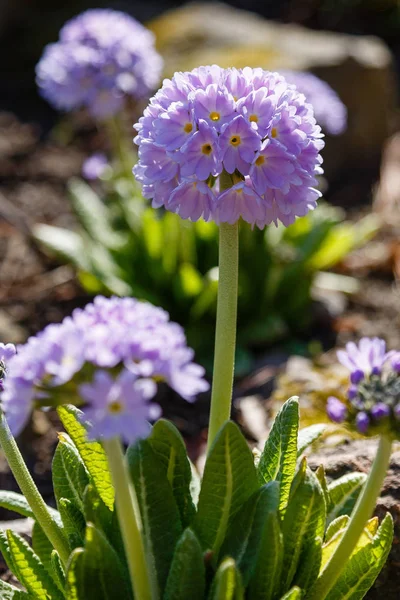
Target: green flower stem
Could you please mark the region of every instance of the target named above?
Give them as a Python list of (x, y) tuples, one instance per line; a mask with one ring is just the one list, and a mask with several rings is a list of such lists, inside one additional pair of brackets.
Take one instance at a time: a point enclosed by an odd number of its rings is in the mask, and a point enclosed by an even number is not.
[(115, 438), (103, 442), (108, 459), (113, 482), (116, 492), (116, 505), (130, 573), (135, 600), (152, 600), (151, 585), (142, 534), (142, 522), (135, 490), (129, 476), (126, 462), (119, 439)]
[[(208, 448), (209, 450), (219, 430), (225, 421), (229, 420), (231, 411), (236, 337), (237, 315), (238, 275), (238, 248), (239, 244), (238, 223), (233, 224), (221, 223), (219, 234), (219, 273), (215, 347), (212, 391), (208, 439)], [(232, 186), (229, 176), (229, 182), (221, 181), (221, 189)]]
[(376, 456), (364, 487), (353, 510), (348, 526), (341, 540), (321, 576), (307, 595), (307, 600), (324, 600), (334, 585), (346, 564), (357, 544), (367, 522), (372, 516), (386, 475), (390, 460), (392, 443), (390, 438), (385, 435), (381, 435)]
[(36, 520), (48, 538), (52, 545), (57, 551), (64, 566), (68, 563), (70, 552), (67, 540), (62, 530), (52, 516), (48, 508), (38, 490), (26, 465), (14, 438), (7, 424), (4, 414), (0, 414), (0, 443), (11, 470), (22, 492), (30, 506)]

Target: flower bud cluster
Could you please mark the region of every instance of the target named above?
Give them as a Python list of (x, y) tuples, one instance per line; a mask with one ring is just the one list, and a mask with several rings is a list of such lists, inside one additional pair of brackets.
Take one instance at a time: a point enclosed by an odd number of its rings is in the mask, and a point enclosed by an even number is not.
[(350, 370), (350, 383), (347, 393), (347, 400), (346, 404), (335, 397), (328, 398), (327, 411), (330, 418), (337, 423), (347, 422), (359, 432), (363, 434), (373, 435), (384, 432), (392, 434), (396, 437), (400, 438), (400, 354), (392, 351), (387, 353), (385, 341), (378, 338), (362, 338), (358, 345), (351, 342), (347, 344), (346, 349), (338, 352), (339, 361)]

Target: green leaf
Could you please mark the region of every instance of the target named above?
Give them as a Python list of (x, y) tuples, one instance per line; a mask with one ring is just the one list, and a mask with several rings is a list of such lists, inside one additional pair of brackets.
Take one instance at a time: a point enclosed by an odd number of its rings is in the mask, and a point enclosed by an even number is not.
[(330, 523), (339, 516), (346, 514), (350, 514), (361, 491), (368, 475), (361, 473), (349, 473), (334, 481), (328, 485), (329, 503), (327, 507), (327, 523)]
[(259, 487), (252, 454), (245, 439), (237, 426), (232, 422), (226, 422), (217, 435), (206, 462), (198, 506), (198, 511), (193, 523), (193, 529), (198, 536), (204, 549), (212, 550), (216, 559), (230, 523), (237, 512), (241, 507)]
[(297, 455), (297, 444), (299, 421), (299, 417), (298, 400), (296, 396), (288, 400), (282, 407), (276, 417), (260, 458), (258, 469), (259, 478), (262, 483), (268, 483), (269, 481), (276, 480), (280, 482), (280, 511), (284, 511), (288, 501), (291, 486), (296, 467)]
[[(320, 570), (320, 573), (322, 573), (330, 559), (336, 550), (347, 528), (350, 518), (349, 516), (343, 515), (330, 524), (326, 533), (324, 543), (322, 549), (322, 558)], [(357, 544), (355, 551), (356, 552), (363, 547), (370, 544), (371, 541), (376, 533), (378, 526), (378, 521), (376, 517), (367, 522)]]
[(0, 551), (6, 564), (8, 568), (14, 575), (14, 576), (18, 578), (17, 570), (10, 547), (6, 531), (0, 529)]
[(53, 550), (53, 546), (49, 540), (41, 527), (38, 522), (35, 521), (33, 526), (32, 535), (32, 547), (34, 551), (37, 555), (42, 563), (50, 574), (52, 574), (51, 561), (51, 554)]
[(83, 496), (84, 490), (89, 482), (89, 477), (83, 462), (75, 446), (67, 434), (61, 433), (59, 436), (59, 442), (53, 458), (52, 469), (54, 494), (56, 499), (58, 508), (61, 514), (60, 505), (60, 501), (64, 498), (70, 501), (83, 511)]
[(49, 596), (53, 600), (63, 600), (63, 595), (55, 584), (38, 557), (22, 537), (9, 530), (7, 532), (7, 538), (9, 545), (9, 549), (12, 555), (19, 581), (23, 584), (27, 591), (31, 594), (38, 600), (48, 600)]
[(59, 502), (59, 509), (64, 524), (65, 532), (68, 538), (70, 549), (72, 550), (83, 544), (86, 524), (84, 516), (79, 506), (75, 502), (65, 498), (61, 498)]
[(141, 440), (128, 448), (127, 457), (130, 473), (137, 495), (143, 522), (144, 540), (148, 558), (153, 567), (157, 580), (152, 582), (154, 598), (161, 597), (162, 590), (164, 590), (176, 544), (182, 532), (182, 527), (177, 505), (163, 465), (159, 461), (150, 444), (147, 440)]
[(8, 583), (0, 579), (0, 596), (1, 600), (31, 600), (33, 596), (30, 596), (25, 592), (22, 591)]
[[(274, 514), (277, 518), (279, 502), (279, 482), (273, 481), (263, 486), (252, 495), (243, 505), (233, 518), (228, 528), (226, 536), (220, 552), (222, 558), (229, 556), (235, 560), (242, 575), (244, 585), (247, 586), (249, 579), (253, 572), (257, 567), (257, 557), (261, 557), (261, 561), (265, 560), (260, 553), (260, 547), (264, 540), (265, 523), (270, 514)], [(270, 547), (275, 550), (273, 542)], [(275, 541), (271, 538), (271, 542)]]
[(131, 600), (132, 596), (129, 588), (125, 580), (122, 566), (116, 553), (103, 534), (92, 525), (88, 524), (86, 531), (84, 548), (76, 549), (72, 554), (67, 574), (67, 600), (115, 600), (117, 594), (118, 600)]
[(88, 485), (85, 491), (83, 500), (84, 506), (84, 513), (86, 521), (88, 521), (92, 523), (106, 535), (107, 539), (110, 538), (112, 527), (113, 513), (104, 503), (93, 485)]
[(184, 532), (178, 542), (176, 547), (167, 581), (166, 587), (163, 600), (196, 600), (204, 600), (206, 583), (205, 576), (205, 568), (202, 550), (199, 542), (192, 530), (188, 528)]
[(84, 244), (82, 238), (78, 233), (62, 228), (43, 224), (33, 226), (33, 238), (53, 253), (61, 257), (84, 271), (90, 271), (91, 267), (90, 262), (87, 257)]
[(112, 484), (111, 477), (105, 452), (100, 443), (96, 442), (88, 442), (86, 439), (86, 429), (78, 422), (78, 416), (83, 413), (72, 406), (68, 405), (57, 408), (58, 413), (63, 425), (76, 446), (89, 474), (92, 483), (96, 489), (100, 497), (109, 509), (113, 511), (114, 501), (114, 489)]
[(304, 579), (304, 567), (314, 571), (315, 568), (319, 569), (319, 565), (306, 563), (310, 552), (310, 545), (322, 545), (326, 514), (325, 502), (323, 492), (317, 478), (307, 466), (306, 460), (303, 459), (292, 484), (288, 505), (282, 525), (284, 540), (283, 578), (284, 589), (288, 589), (296, 579), (296, 572)]
[[(15, 492), (4, 490), (0, 490), (0, 507), (8, 510), (13, 511), (25, 517), (34, 518), (34, 515), (29, 504), (26, 499), (23, 495)], [(48, 510), (59, 525), (61, 524), (61, 519), (58, 511), (51, 507), (47, 506)]]
[(226, 558), (221, 564), (214, 578), (210, 592), (209, 600), (244, 600), (244, 591), (240, 573), (233, 559), (231, 558)]
[(192, 480), (192, 475), (190, 463), (188, 459), (184, 442), (179, 432), (173, 424), (168, 421), (162, 419), (156, 422), (148, 439), (151, 446), (159, 461), (163, 466), (178, 506), (183, 527), (187, 527), (192, 521), (196, 511), (192, 500), (190, 488)]
[(58, 586), (61, 590), (65, 590), (66, 581), (65, 572), (58, 553), (56, 550), (53, 550), (51, 554), (51, 565), (54, 578)]
[(307, 448), (317, 440), (324, 434), (328, 427), (327, 425), (323, 424), (314, 424), (310, 426), (302, 429), (298, 432), (297, 453), (297, 457), (299, 458)]
[(334, 587), (326, 597), (326, 600), (357, 600), (362, 599), (373, 584), (380, 572), (386, 561), (391, 548), (393, 537), (393, 519), (388, 512), (376, 533), (370, 542), (355, 550), (350, 558), (346, 563), (345, 567)]
[(290, 590), (283, 596), (282, 596), (281, 600), (299, 600), (301, 597), (301, 589), (295, 586)]
[(254, 566), (254, 570), (248, 586), (249, 596), (252, 600), (270, 600), (276, 597), (276, 594), (280, 592), (283, 561), (283, 538), (280, 526), (280, 522), (277, 510), (274, 512), (267, 512), (263, 525), (258, 555)]
[(111, 220), (111, 216), (105, 204), (97, 195), (92, 188), (81, 180), (75, 178), (70, 181), (68, 186), (71, 197), (74, 210), (78, 217), (80, 223), (91, 237), (93, 239), (109, 248), (118, 249), (122, 247), (126, 242), (126, 238), (112, 229), (110, 225)]

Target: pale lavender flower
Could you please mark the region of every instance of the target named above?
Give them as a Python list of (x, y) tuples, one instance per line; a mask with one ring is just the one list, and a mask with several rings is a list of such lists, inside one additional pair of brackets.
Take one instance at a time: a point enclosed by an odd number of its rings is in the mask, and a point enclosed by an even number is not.
[(347, 126), (347, 109), (337, 94), (327, 83), (311, 73), (307, 72), (281, 71), (288, 82), (295, 85), (298, 91), (304, 95), (307, 101), (313, 106), (316, 119), (329, 134), (338, 135), (344, 132)]
[[(287, 225), (314, 208), (321, 194), (313, 187), (316, 183), (316, 176), (322, 173), (320, 151), (323, 146), (322, 133), (314, 118), (312, 106), (281, 75), (258, 69), (223, 69), (214, 65), (195, 69), (191, 72), (175, 73), (171, 80), (164, 80), (162, 88), (153, 97), (136, 126), (138, 134), (135, 140), (139, 147), (139, 162), (134, 168), (135, 177), (140, 183), (145, 197), (151, 199), (153, 207), (163, 207), (191, 220), (202, 218), (232, 223), (240, 217), (261, 228), (271, 223), (280, 221)], [(229, 197), (233, 200), (234, 207), (228, 207)], [(230, 185), (233, 191), (229, 194), (225, 188)], [(221, 175), (225, 183), (221, 187)]]
[[(206, 391), (209, 386), (203, 378), (205, 369), (193, 363), (193, 350), (188, 347), (183, 329), (177, 324), (169, 321), (168, 313), (147, 303), (130, 298), (108, 298), (98, 297), (83, 309), (77, 309), (61, 323), (50, 325), (36, 336), (29, 339), (27, 343), (18, 347), (18, 353), (8, 360), (7, 376), (4, 381), (4, 390), (1, 396), (2, 407), (10, 423), (11, 429), (16, 436), (24, 426), (35, 403), (52, 405), (52, 397), (56, 392), (59, 399), (64, 392), (69, 401), (73, 402), (76, 385), (86, 383), (89, 374), (101, 371), (109, 375), (108, 393), (104, 392), (103, 403), (99, 409), (106, 410), (106, 404), (119, 390), (123, 397), (123, 402), (129, 412), (130, 403), (139, 398), (144, 399), (152, 389), (154, 397), (156, 387), (151, 382), (163, 381), (189, 401), (193, 401), (198, 393)], [(129, 380), (135, 382), (133, 396), (126, 395), (127, 386), (121, 384)], [(110, 385), (110, 378), (124, 372), (132, 374), (127, 374)], [(120, 435), (127, 436), (125, 428)]]
[[(360, 381), (363, 375), (376, 374), (380, 373), (385, 362), (391, 357), (393, 353), (386, 353), (386, 344), (384, 340), (377, 338), (362, 338), (359, 342), (358, 346), (353, 342), (349, 342), (346, 346), (346, 350), (339, 350), (337, 354), (339, 361), (354, 374), (354, 377)], [(357, 381), (352, 382), (357, 384)]]
[(82, 166), (82, 176), (88, 180), (96, 180), (100, 178), (106, 171), (109, 165), (106, 155), (102, 153), (94, 153), (85, 160)]
[(101, 119), (110, 117), (120, 110), (124, 105), (126, 98), (130, 97), (136, 100), (146, 97), (157, 84), (162, 70), (162, 60), (155, 50), (153, 34), (131, 17), (123, 12), (104, 9), (88, 10), (71, 20), (61, 29), (59, 41), (46, 47), (42, 57), (36, 68), (37, 80), (42, 95), (57, 108), (68, 110), (86, 107), (94, 117)]
[(87, 424), (89, 440), (108, 439), (120, 436), (127, 445), (139, 438), (147, 437), (150, 429), (149, 420), (159, 417), (161, 411), (158, 405), (148, 403), (156, 394), (156, 384), (151, 379), (138, 379), (136, 375), (124, 368), (116, 378), (106, 371), (100, 370), (95, 373), (92, 383), (86, 383), (79, 386), (79, 391), (86, 404), (82, 419)]

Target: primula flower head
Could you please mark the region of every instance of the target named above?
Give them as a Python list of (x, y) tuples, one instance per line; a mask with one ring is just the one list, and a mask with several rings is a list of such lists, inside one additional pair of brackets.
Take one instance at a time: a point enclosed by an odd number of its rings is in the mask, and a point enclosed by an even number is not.
[(105, 9), (88, 10), (67, 22), (61, 30), (58, 42), (47, 46), (36, 68), (37, 81), (42, 94), (51, 104), (60, 109), (69, 110), (86, 107), (95, 118), (108, 118), (122, 109), (126, 96), (138, 100), (144, 98), (155, 88), (159, 80), (162, 67), (162, 59), (155, 50), (153, 34), (130, 16), (122, 12)]
[(312, 107), (299, 92), (280, 75), (260, 69), (223, 69), (214, 65), (175, 74), (171, 80), (165, 79), (162, 87), (153, 97), (136, 126), (138, 134), (135, 140), (139, 147), (139, 160), (134, 169), (135, 178), (141, 183), (144, 196), (151, 199), (155, 209), (162, 206), (186, 219), (197, 220), (202, 217), (220, 222), (236, 223), (240, 218), (263, 229), (268, 223), (281, 221), (287, 226), (314, 208), (321, 193), (314, 189), (316, 175), (322, 173), (320, 151), (324, 145), (321, 130), (315, 120)]
[(184, 332), (178, 324), (169, 321), (169, 316), (165, 311), (150, 304), (130, 298), (110, 298), (98, 297), (83, 309), (77, 309), (60, 323), (51, 325), (19, 347), (17, 353), (7, 361), (7, 371), (0, 400), (12, 432), (17, 436), (26, 423), (34, 406), (51, 406), (56, 402), (83, 404), (83, 420), (90, 421), (90, 438), (120, 435), (128, 443), (149, 429), (147, 421), (158, 414), (157, 407), (150, 403), (156, 392), (156, 383), (163, 381), (188, 401), (194, 401), (197, 394), (208, 389), (203, 368), (193, 363), (193, 351), (187, 346)]
[(399, 353), (386, 351), (386, 344), (384, 340), (377, 338), (362, 338), (358, 344), (351, 342), (346, 345), (346, 350), (341, 350), (337, 353), (339, 360), (349, 371), (349, 386), (347, 392), (347, 399), (345, 403), (334, 397), (328, 398), (327, 407), (327, 412), (332, 421), (339, 423), (347, 422), (361, 433), (370, 435), (385, 432), (400, 440), (400, 374), (397, 366)]
[(326, 132), (332, 135), (338, 135), (344, 132), (347, 126), (347, 111), (346, 107), (337, 94), (327, 83), (311, 73), (298, 71), (283, 71), (282, 73), (288, 82), (295, 85), (298, 91), (306, 97), (307, 102), (311, 103), (314, 109), (315, 116), (318, 122)]

